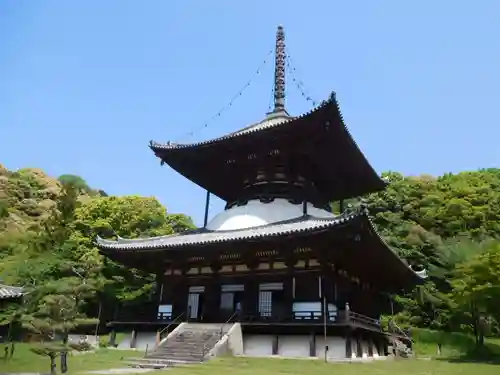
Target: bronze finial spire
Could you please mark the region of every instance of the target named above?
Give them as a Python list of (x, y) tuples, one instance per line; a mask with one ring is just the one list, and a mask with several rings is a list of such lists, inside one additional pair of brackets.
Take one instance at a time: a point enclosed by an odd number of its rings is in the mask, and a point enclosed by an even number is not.
[(275, 59), (275, 66), (274, 89), (274, 112), (278, 112), (285, 111), (285, 57), (286, 59), (285, 50), (285, 37), (284, 30), (282, 26), (278, 26), (276, 36)]

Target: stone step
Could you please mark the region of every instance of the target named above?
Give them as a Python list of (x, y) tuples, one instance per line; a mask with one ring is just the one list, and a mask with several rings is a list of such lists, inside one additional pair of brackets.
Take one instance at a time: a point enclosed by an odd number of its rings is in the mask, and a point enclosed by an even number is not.
[(176, 343), (164, 344), (157, 347), (152, 350), (153, 351), (168, 350), (189, 349), (194, 349), (192, 350), (207, 348), (212, 347), (220, 340), (212, 340), (212, 341), (197, 343), (192, 343), (186, 344)]
[(183, 347), (187, 348), (192, 347), (200, 347), (214, 345), (220, 340), (210, 340), (208, 341), (199, 342), (187, 343), (173, 343), (175, 342), (170, 343), (166, 343), (162, 345), (158, 346), (158, 348), (162, 347), (163, 348), (176, 348)]
[(133, 357), (129, 358), (125, 358), (128, 363), (143, 364), (156, 365), (161, 366), (159, 365), (165, 366), (170, 365), (190, 363), (199, 363), (201, 362), (199, 358), (194, 359), (192, 358), (185, 358), (187, 359), (179, 358), (166, 359), (162, 358), (149, 358), (151, 359), (140, 357)]
[(155, 366), (165, 366), (175, 361), (181, 363), (202, 363), (205, 355), (217, 344), (221, 338), (220, 330), (222, 329), (220, 325), (209, 327), (205, 326), (198, 326), (194, 324), (186, 327), (184, 331), (166, 340), (156, 347), (142, 359), (135, 359), (130, 362), (135, 365), (142, 364), (155, 368)]
[(181, 358), (179, 357), (186, 358), (200, 359), (206, 356), (201, 353), (189, 353), (183, 352), (185, 353), (175, 353), (159, 354), (148, 356), (147, 359), (166, 359)]
[(193, 362), (175, 361), (176, 360), (172, 361), (168, 364), (153, 363), (141, 362), (133, 362), (135, 361), (126, 362), (127, 367), (138, 368), (161, 369), (176, 367), (188, 366), (189, 365), (198, 364), (201, 362)]
[(164, 341), (167, 342), (194, 342), (205, 341), (213, 339), (220, 339), (220, 337), (219, 336), (209, 335), (211, 336), (201, 337), (173, 337), (172, 339)]
[(201, 351), (186, 351), (185, 350), (181, 351), (158, 352), (148, 354), (146, 358), (162, 358), (166, 359), (174, 357), (182, 356), (186, 356), (200, 358), (208, 354), (209, 350)]
[(207, 347), (206, 349), (200, 348), (179, 348), (175, 349), (165, 350), (160, 350), (148, 353), (148, 357), (149, 357), (153, 355), (165, 355), (179, 353), (193, 353), (200, 354), (204, 352), (208, 352), (210, 351)]
[(187, 343), (183, 343), (175, 342), (167, 343), (157, 346), (160, 347), (170, 347), (174, 348), (179, 347), (191, 347), (198, 346), (209, 345), (217, 343), (220, 340), (212, 340), (214, 341), (195, 342)]
[(203, 350), (199, 349), (201, 350), (176, 350), (164, 351), (152, 352), (147, 355), (146, 358), (155, 357), (163, 357), (167, 358), (174, 355), (178, 354), (187, 355), (191, 355), (200, 356), (208, 354), (209, 350), (210, 349)]
[(217, 339), (202, 340), (196, 341), (172, 341), (168, 342), (168, 341), (160, 345), (160, 346), (179, 345), (186, 345), (186, 346), (190, 345), (194, 345), (204, 343), (218, 342), (219, 341), (218, 337)]
[(170, 367), (173, 367), (173, 365), (153, 364), (148, 363), (144, 363), (128, 362), (127, 360), (126, 365), (133, 368), (145, 368), (158, 370), (163, 369)]
[(214, 341), (214, 342), (207, 343), (203, 343), (184, 345), (166, 345), (155, 348), (151, 351), (166, 350), (189, 349), (201, 349), (210, 347), (215, 345), (218, 341)]
[[(182, 355), (178, 355), (176, 356), (168, 357), (169, 362), (170, 361), (179, 361), (189, 363), (199, 363), (203, 362), (204, 358), (205, 357), (197, 356)], [(157, 360), (166, 360), (166, 358), (147, 358), (149, 359), (153, 361), (153, 362)]]

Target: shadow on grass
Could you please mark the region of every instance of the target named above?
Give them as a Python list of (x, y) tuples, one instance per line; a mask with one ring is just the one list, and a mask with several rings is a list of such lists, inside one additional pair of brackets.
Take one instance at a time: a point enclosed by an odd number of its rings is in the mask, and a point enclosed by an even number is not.
[(475, 348), (461, 355), (456, 356), (447, 358), (436, 358), (437, 360), (446, 361), (452, 363), (485, 363), (489, 364), (500, 365), (500, 345), (491, 343), (487, 343), (484, 347), (479, 348)]
[[(414, 337), (416, 341), (416, 346), (417, 354), (422, 355), (429, 355), (433, 357), (437, 360), (458, 363), (483, 363), (500, 364), (500, 340), (496, 339), (487, 339), (484, 347), (478, 348), (474, 337), (466, 334), (435, 331), (423, 329), (416, 329), (414, 332)], [(441, 349), (441, 354), (436, 357), (438, 345)]]

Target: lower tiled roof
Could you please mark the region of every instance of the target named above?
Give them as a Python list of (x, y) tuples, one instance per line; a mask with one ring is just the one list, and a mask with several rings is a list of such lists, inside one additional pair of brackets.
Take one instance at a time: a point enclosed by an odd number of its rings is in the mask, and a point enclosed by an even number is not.
[(273, 237), (316, 231), (339, 225), (345, 223), (354, 219), (354, 218), (367, 215), (365, 211), (361, 210), (353, 213), (347, 213), (331, 218), (320, 218), (307, 215), (298, 218), (256, 227), (242, 229), (222, 231), (213, 231), (203, 228), (174, 235), (156, 237), (139, 239), (128, 239), (108, 240), (97, 237), (97, 246), (102, 249), (127, 250), (154, 249), (163, 248), (176, 248), (186, 246), (200, 245), (216, 243), (222, 243), (234, 241)]
[(23, 288), (21, 287), (17, 287), (0, 284), (0, 299), (4, 299), (17, 298), (21, 297), (24, 293), (23, 292)]

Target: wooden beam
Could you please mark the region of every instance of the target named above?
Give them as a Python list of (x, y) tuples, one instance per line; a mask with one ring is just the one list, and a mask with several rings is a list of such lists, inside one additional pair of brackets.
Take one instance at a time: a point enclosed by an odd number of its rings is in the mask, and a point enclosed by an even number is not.
[(205, 208), (204, 215), (204, 226), (206, 229), (206, 227), (208, 223), (209, 203), (210, 205), (210, 193), (207, 189), (206, 196)]

